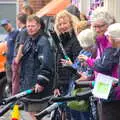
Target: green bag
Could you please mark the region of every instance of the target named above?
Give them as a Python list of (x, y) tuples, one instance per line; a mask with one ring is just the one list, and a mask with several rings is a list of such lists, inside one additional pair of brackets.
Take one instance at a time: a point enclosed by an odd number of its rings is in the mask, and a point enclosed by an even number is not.
[[(78, 111), (82, 111), (83, 112), (88, 111), (89, 104), (87, 100), (83, 100), (77, 101), (78, 100), (74, 101), (76, 100), (68, 102), (67, 101), (67, 106), (71, 109)], [(78, 89), (74, 89), (71, 93), (71, 97), (72, 96), (78, 95), (76, 94), (79, 93), (85, 90), (84, 88), (76, 88)]]

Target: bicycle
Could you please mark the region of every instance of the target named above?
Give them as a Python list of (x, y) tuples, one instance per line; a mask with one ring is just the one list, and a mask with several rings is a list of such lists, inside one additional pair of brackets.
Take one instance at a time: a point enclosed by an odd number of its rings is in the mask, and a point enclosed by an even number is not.
[[(91, 112), (90, 120), (102, 120), (100, 114), (98, 114), (98, 107), (97, 109), (98, 103), (102, 102), (100, 103), (104, 102), (100, 100), (99, 102), (94, 96), (93, 98), (92, 91), (93, 90), (88, 90), (90, 91), (80, 93), (75, 96), (66, 96), (53, 98), (50, 100), (54, 103), (53, 104), (39, 113), (35, 114), (35, 115), (37, 119), (38, 120), (39, 120), (44, 116), (47, 114), (48, 114), (52, 113), (50, 112), (55, 110), (57, 111), (59, 107), (60, 107), (65, 103), (63, 102), (74, 100), (83, 100), (88, 99), (89, 96), (90, 100), (90, 106), (91, 104), (90, 109), (90, 114)], [(89, 87), (94, 86), (95, 82), (91, 81), (82, 81), (77, 85), (80, 87)], [(117, 83), (113, 83), (113, 88), (117, 86), (119, 84)], [(56, 119), (55, 118), (56, 118), (56, 114), (53, 114), (53, 117), (54, 119), (50, 119), (53, 120), (58, 120)], [(94, 104), (94, 108), (93, 106)]]
[[(53, 111), (54, 111), (52, 115), (50, 116), (51, 118), (51, 120), (62, 120), (61, 107), (62, 106), (63, 106), (65, 102), (73, 100), (83, 100), (83, 99), (85, 100), (92, 97), (94, 99), (92, 99), (93, 101), (91, 102), (95, 103), (96, 102), (98, 105), (98, 99), (95, 99), (92, 94), (92, 90), (90, 90), (88, 91), (82, 92), (78, 94), (75, 96), (65, 96), (59, 97), (49, 96), (45, 98), (39, 100), (27, 99), (27, 98), (22, 100), (22, 99), (20, 100), (24, 101), (26, 100), (28, 102), (41, 102), (39, 103), (46, 101), (51, 101), (52, 103), (52, 105), (50, 105), (42, 111), (36, 114), (35, 113), (35, 117), (39, 120), (45, 116), (45, 115), (49, 114)], [(1, 103), (5, 105), (6, 105), (6, 107), (2, 112), (2, 114), (0, 110), (0, 116), (1, 116), (9, 110), (11, 105), (14, 104), (15, 101), (23, 97), (24, 96), (28, 95), (27, 94), (32, 94), (30, 93), (34, 91), (31, 91), (26, 94), (26, 93), (27, 92), (20, 93), (14, 96), (4, 99)], [(93, 116), (89, 119), (91, 120), (101, 120), (100, 115), (99, 113), (98, 115), (98, 109), (95, 104), (95, 109), (96, 107), (95, 113), (91, 112), (91, 116)], [(89, 87), (94, 85), (94, 82), (92, 81), (87, 82), (89, 81), (83, 81), (78, 84), (79, 87), (86, 87), (90, 86)], [(118, 102), (120, 106), (120, 102), (118, 101), (111, 101), (111, 102), (107, 102), (107, 107), (113, 102), (113, 103), (117, 104)], [(111, 86), (115, 87), (117, 86), (117, 83), (116, 83)], [(115, 115), (120, 118), (119, 115), (120, 117), (120, 111), (118, 115)], [(100, 103), (106, 104), (106, 102), (101, 101), (103, 102)], [(103, 111), (100, 112), (102, 112), (106, 111), (104, 110), (102, 107)], [(100, 114), (103, 115), (103, 114), (104, 113)], [(109, 119), (112, 120), (114, 119)]]
[[(19, 108), (21, 109), (24, 106), (20, 104), (19, 103), (18, 101), (19, 101), (19, 99), (21, 99), (22, 97), (24, 97), (34, 92), (34, 89), (30, 89), (23, 92), (22, 92), (10, 97), (6, 98), (1, 101), (0, 104), (1, 105), (0, 116), (1, 117), (6, 113), (12, 108), (14, 107), (14, 105), (19, 104)], [(4, 119), (4, 117), (0, 119)], [(25, 120), (25, 119), (22, 119), (22, 120)], [(22, 112), (22, 113), (24, 113)], [(23, 118), (23, 117), (22, 117)], [(6, 119), (6, 118), (5, 119)]]

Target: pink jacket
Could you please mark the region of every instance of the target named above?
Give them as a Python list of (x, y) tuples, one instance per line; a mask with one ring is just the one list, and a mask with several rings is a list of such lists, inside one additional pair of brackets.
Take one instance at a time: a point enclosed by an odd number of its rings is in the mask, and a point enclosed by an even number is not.
[(99, 58), (102, 54), (104, 50), (108, 47), (110, 47), (110, 44), (106, 36), (100, 36), (96, 38), (96, 42), (98, 47), (97, 52), (97, 57), (95, 58)]
[[(97, 40), (98, 49), (97, 47), (97, 55), (96, 59), (91, 58), (88, 58), (86, 62), (87, 62), (90, 67), (93, 67), (95, 60), (99, 58), (100, 58), (100, 57), (105, 49), (111, 46), (106, 37), (104, 36), (100, 37), (97, 37), (96, 41)], [(114, 99), (120, 100), (120, 87), (119, 86), (115, 88), (115, 93), (116, 95), (115, 94), (116, 98)], [(118, 65), (117, 65), (113, 68), (112, 75), (112, 76), (118, 78)], [(95, 71), (95, 75), (97, 75), (97, 73), (99, 72)]]
[[(96, 41), (98, 46), (97, 51), (97, 55), (96, 59), (91, 58), (89, 58), (88, 57), (87, 62), (90, 67), (93, 67), (95, 60), (99, 58), (100, 58), (100, 57), (105, 49), (111, 46), (111, 45), (107, 39), (106, 36), (100, 36), (96, 38)], [(118, 71), (117, 73), (118, 69), (118, 66), (115, 66), (112, 72), (112, 76), (117, 78), (118, 76)], [(96, 70), (96, 72), (97, 72), (97, 71)]]

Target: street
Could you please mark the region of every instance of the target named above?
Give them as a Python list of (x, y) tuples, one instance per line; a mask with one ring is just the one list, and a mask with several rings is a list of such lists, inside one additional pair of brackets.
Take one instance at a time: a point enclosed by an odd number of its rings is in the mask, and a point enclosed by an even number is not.
[[(21, 119), (19, 120), (32, 120), (32, 119), (28, 113), (22, 110), (20, 110), (20, 117)], [(1, 117), (0, 116), (0, 120), (11, 120), (11, 114), (12, 110), (9, 110), (8, 112)], [(46, 116), (41, 120), (50, 120), (49, 114), (48, 116)]]
[[(21, 119), (19, 120), (32, 120), (32, 119), (28, 113), (22, 110), (20, 110), (20, 115)], [(0, 120), (11, 120), (11, 113), (12, 111), (11, 110), (9, 111), (5, 114), (3, 115), (5, 116), (0, 117)], [(50, 120), (49, 114), (48, 116), (46, 116), (41, 120)]]
[[(28, 113), (23, 111), (20, 111), (20, 114), (21, 120), (32, 120)], [(0, 117), (0, 120), (11, 120), (11, 114), (12, 110), (8, 111), (5, 115), (4, 113), (4, 116)]]

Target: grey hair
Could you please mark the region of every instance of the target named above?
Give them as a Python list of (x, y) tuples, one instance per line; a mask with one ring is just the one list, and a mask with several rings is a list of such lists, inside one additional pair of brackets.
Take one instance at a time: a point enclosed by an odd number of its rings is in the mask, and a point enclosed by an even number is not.
[(81, 46), (81, 47), (85, 48), (83, 47), (89, 47), (95, 45), (95, 35), (93, 30), (88, 28), (89, 29), (86, 29), (80, 32), (77, 36), (79, 42)]
[(105, 35), (108, 35), (112, 37), (113, 38), (119, 38), (120, 40), (120, 23), (115, 23), (110, 25), (105, 33)]
[(92, 14), (90, 18), (91, 23), (94, 22), (101, 20), (105, 22), (105, 23), (109, 25), (113, 23), (114, 23), (114, 17), (110, 15), (110, 13), (103, 7), (99, 7), (95, 9)]

